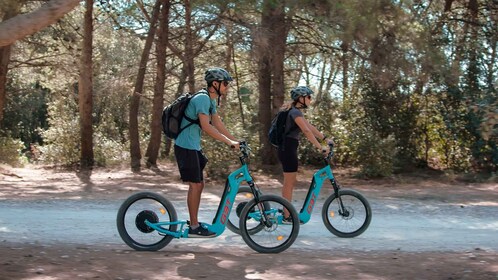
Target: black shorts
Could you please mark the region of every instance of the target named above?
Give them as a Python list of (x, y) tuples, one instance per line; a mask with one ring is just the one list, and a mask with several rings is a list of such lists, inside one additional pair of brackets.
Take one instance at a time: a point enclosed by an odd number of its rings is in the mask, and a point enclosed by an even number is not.
[(286, 137), (284, 141), (284, 145), (283, 149), (278, 148), (278, 157), (281, 163), (283, 168), (283, 172), (297, 172), (298, 168), (298, 157), (297, 153), (299, 142), (297, 139)]
[(200, 151), (187, 149), (175, 145), (174, 148), (175, 155), (180, 174), (182, 181), (186, 182), (199, 183), (203, 181), (203, 171), (208, 161), (204, 154)]

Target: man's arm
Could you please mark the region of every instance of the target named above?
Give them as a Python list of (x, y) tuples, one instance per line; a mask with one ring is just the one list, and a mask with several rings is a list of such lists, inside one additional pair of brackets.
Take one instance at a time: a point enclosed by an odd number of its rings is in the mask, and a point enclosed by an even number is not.
[(211, 120), (213, 125), (220, 133), (224, 135), (228, 138), (234, 141), (235, 141), (239, 140), (235, 138), (227, 129), (224, 124), (219, 115), (220, 114), (214, 114), (213, 113), (212, 118)]
[(214, 126), (210, 124), (208, 115), (200, 113), (198, 115), (200, 123), (201, 129), (213, 138), (226, 144), (230, 146), (234, 146), (238, 148), (239, 143), (236, 141), (232, 140), (222, 133)]

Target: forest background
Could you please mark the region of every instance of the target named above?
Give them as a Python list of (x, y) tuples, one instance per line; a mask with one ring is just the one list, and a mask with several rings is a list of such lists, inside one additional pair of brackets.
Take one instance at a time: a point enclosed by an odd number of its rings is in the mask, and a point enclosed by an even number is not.
[[(183, 92), (193, 92), (205, 86), (202, 75), (207, 68), (214, 66), (226, 68), (234, 78), (229, 95), (220, 104), (220, 111), (226, 125), (233, 134), (248, 141), (255, 155), (255, 162), (262, 165), (277, 164), (275, 152), (267, 140), (267, 133), (272, 117), (289, 97), (290, 88), (299, 85), (308, 85), (315, 91), (314, 104), (305, 114), (325, 135), (334, 136), (337, 151), (336, 164), (358, 167), (358, 175), (375, 177), (422, 168), (496, 176), (498, 161), (498, 108), (497, 79), (498, 0), (318, 0), (255, 0), (233, 1), (201, 0), (92, 0), (78, 1), (0, 0), (0, 162), (16, 166), (29, 162), (83, 168), (126, 163), (134, 171), (157, 166), (159, 159), (172, 160), (171, 141), (165, 139), (161, 130), (161, 109)], [(213, 176), (222, 175), (236, 160), (229, 148), (205, 136), (202, 144), (210, 160), (207, 171)], [(300, 160), (303, 164), (320, 164), (319, 158), (310, 145), (301, 145)]]

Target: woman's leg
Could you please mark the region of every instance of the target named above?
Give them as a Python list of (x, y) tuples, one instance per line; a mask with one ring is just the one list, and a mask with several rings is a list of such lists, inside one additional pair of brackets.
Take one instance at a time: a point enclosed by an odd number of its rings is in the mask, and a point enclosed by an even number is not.
[[(284, 176), (282, 192), (282, 196), (290, 202), (292, 202), (292, 200), (293, 190), (297, 180), (297, 172), (283, 172)], [(284, 213), (284, 217), (288, 217), (289, 213), (285, 208)]]
[[(297, 151), (299, 143), (297, 139), (287, 138), (285, 140), (285, 145), (284, 149), (278, 149), (278, 155), (279, 159), (282, 164), (284, 181), (283, 181), (282, 196), (290, 202), (292, 202), (293, 190), (295, 186), (297, 179), (298, 162)], [(287, 217), (289, 216), (289, 212), (284, 209), (284, 216)]]

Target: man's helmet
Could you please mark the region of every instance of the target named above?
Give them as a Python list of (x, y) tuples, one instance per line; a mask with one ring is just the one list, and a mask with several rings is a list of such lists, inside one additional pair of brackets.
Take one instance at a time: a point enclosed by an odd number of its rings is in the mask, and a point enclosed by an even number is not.
[(214, 81), (225, 81), (229, 82), (233, 80), (229, 73), (224, 69), (222, 68), (211, 68), (205, 71), (205, 79), (207, 83), (210, 83)]
[(297, 86), (290, 91), (292, 100), (297, 100), (299, 97), (304, 96), (308, 96), (313, 94), (313, 92), (309, 87), (305, 86)]

